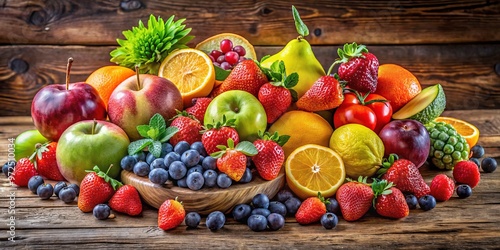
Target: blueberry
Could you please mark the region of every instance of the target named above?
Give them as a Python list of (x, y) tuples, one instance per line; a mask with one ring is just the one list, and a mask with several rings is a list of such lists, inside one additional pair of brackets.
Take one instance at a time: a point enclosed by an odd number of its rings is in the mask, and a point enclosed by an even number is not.
[(148, 153), (147, 154), (146, 159), (146, 163), (150, 164), (149, 165), (157, 158), (150, 152)]
[(44, 181), (43, 177), (39, 175), (35, 175), (30, 178), (28, 182), (28, 188), (33, 192), (31, 193), (37, 194), (37, 190), (38, 186), (39, 186), (44, 183)]
[(171, 178), (175, 180), (179, 180), (186, 176), (187, 170), (186, 166), (180, 161), (175, 161), (171, 164), (170, 165), (168, 171)]
[(473, 158), (475, 157), (468, 159), (473, 162), (479, 167), (480, 167), (480, 162), (478, 158)]
[(2, 171), (6, 177), (10, 177), (9, 176), (13, 171), (16, 165), (16, 161), (14, 160), (10, 160), (3, 165), (2, 170)]
[(151, 162), (150, 166), (150, 170), (152, 170), (156, 168), (158, 168), (167, 169), (166, 165), (164, 163), (164, 158), (157, 158)]
[(218, 211), (214, 211), (209, 214), (206, 219), (206, 225), (208, 229), (213, 230), (218, 230), (222, 228), (224, 226), (226, 219), (225, 215), (222, 212)]
[(162, 143), (162, 148), (160, 156), (162, 158), (166, 156), (166, 154), (167, 154), (173, 151), (173, 147), (170, 143), (166, 142), (167, 143)]
[(47, 199), (49, 199), (53, 194), (53, 186), (49, 183), (44, 183), (38, 186), (36, 191), (39, 197), (44, 200)]
[(168, 169), (172, 162), (176, 161), (180, 161), (180, 155), (175, 152), (169, 152), (164, 158), (164, 164), (166, 167)]
[(129, 155), (127, 155), (122, 158), (120, 162), (120, 165), (123, 170), (129, 171), (133, 171), (133, 168), (134, 166), (138, 161), (136, 157)]
[(77, 197), (78, 196), (79, 196), (80, 191), (80, 187), (76, 184), (73, 183), (73, 184), (68, 185), (68, 187), (74, 189), (75, 192)]
[(235, 206), (232, 211), (232, 215), (235, 220), (241, 223), (246, 223), (249, 216), (251, 215), (252, 209), (250, 205), (242, 203)]
[(62, 188), (67, 187), (67, 183), (63, 181), (61, 181), (57, 182), (54, 186), (54, 192), (55, 196), (57, 196), (58, 198), (60, 190), (62, 190)]
[(184, 177), (181, 179), (177, 180), (176, 184), (177, 184), (178, 187), (187, 188), (188, 188), (187, 181), (187, 177), (188, 176)]
[(280, 202), (283, 203), (287, 200), (292, 197), (294, 197), (294, 194), (288, 189), (281, 189), (276, 195), (274, 198), (275, 200)]
[(188, 149), (190, 150), (186, 150), (181, 156), (181, 161), (189, 168), (194, 166), (197, 165), (200, 159), (200, 155), (197, 150), (192, 149)]
[(239, 181), (239, 183), (249, 183), (252, 179), (253, 177), (251, 169), (248, 166), (245, 170), (245, 171), (242, 177)]
[(472, 195), (472, 190), (470, 186), (466, 184), (460, 184), (462, 185), (458, 185), (456, 189), (456, 192), (459, 198), (467, 198)]
[(210, 169), (203, 172), (203, 176), (205, 180), (204, 181), (204, 185), (207, 187), (215, 187), (217, 184), (217, 177), (218, 175), (216, 171), (214, 170), (210, 170)]
[(190, 144), (186, 141), (180, 141), (175, 145), (173, 150), (180, 155), (181, 155), (186, 151), (190, 149)]
[(412, 194), (409, 194), (405, 195), (406, 202), (410, 210), (411, 209), (415, 209), (417, 208), (418, 200), (416, 196)]
[(268, 208), (271, 213), (277, 213), (283, 215), (281, 216), (286, 216), (287, 212), (286, 207), (284, 204), (278, 201), (271, 201), (269, 204), (269, 208)]
[(203, 174), (204, 171), (201, 165), (197, 165), (193, 167), (192, 167), (187, 170), (187, 175), (192, 174), (190, 173), (197, 172)]
[(335, 228), (338, 223), (338, 218), (334, 213), (328, 212), (321, 217), (320, 222), (322, 226), (326, 229), (331, 229)]
[(100, 220), (104, 220), (108, 218), (110, 216), (111, 212), (111, 211), (110, 207), (106, 204), (97, 204), (93, 209), (93, 213), (94, 217)]
[(301, 204), (301, 202), (298, 198), (294, 197), (292, 197), (288, 199), (284, 203), (287, 209), (288, 214), (294, 216)]
[(267, 217), (267, 224), (270, 229), (274, 231), (276, 231), (284, 227), (285, 223), (285, 219), (283, 215), (276, 213), (272, 213), (268, 216)]
[(151, 182), (155, 184), (162, 185), (167, 181), (168, 181), (169, 175), (168, 171), (162, 168), (156, 168), (149, 172), (149, 174), (148, 177)]
[(480, 158), (483, 157), (483, 156), (485, 152), (484, 148), (480, 145), (476, 145), (471, 148), (472, 156), (476, 158)]
[(491, 173), (495, 171), (497, 167), (497, 162), (494, 158), (488, 157), (486, 158), (484, 158), (481, 163), (481, 167), (485, 173)]
[(190, 147), (190, 148), (195, 150), (199, 152), (198, 153), (202, 156), (207, 156), (207, 154), (206, 150), (201, 141), (197, 141), (197, 142), (192, 143)]
[(227, 174), (223, 173), (222, 173), (218, 175), (217, 180), (217, 186), (221, 188), (227, 188), (231, 186), (232, 184), (232, 180)]
[(189, 189), (194, 190), (198, 190), (202, 188), (204, 184), (204, 179), (203, 175), (199, 172), (194, 172), (190, 174), (187, 177), (186, 183)]
[(270, 210), (265, 208), (254, 208), (251, 213), (251, 215), (258, 214), (265, 216), (267, 219), (267, 216), (271, 214)]
[(258, 214), (253, 214), (255, 215), (251, 215), (247, 220), (247, 224), (249, 228), (253, 231), (257, 232), (264, 231), (267, 227), (267, 219), (265, 216)]
[(201, 219), (201, 215), (196, 212), (190, 212), (186, 214), (185, 219), (185, 223), (187, 227), (192, 228), (197, 228), (200, 223)]
[(252, 199), (252, 204), (254, 208), (263, 208), (267, 209), (269, 208), (269, 204), (270, 202), (268, 196), (262, 193), (258, 193), (260, 194), (256, 194)]
[(148, 163), (141, 161), (139, 162), (137, 162), (134, 166), (133, 171), (136, 175), (141, 176), (146, 176), (148, 175), (150, 171), (150, 167)]
[(216, 163), (217, 159), (212, 157), (213, 156), (207, 156), (203, 159), (202, 163), (202, 167), (206, 170), (210, 170), (208, 169), (215, 170), (217, 169)]
[(330, 202), (326, 205), (327, 212), (332, 212), (330, 213), (338, 214), (340, 207), (338, 201), (334, 198), (333, 197), (326, 199)]
[(436, 202), (435, 198), (431, 195), (425, 195), (421, 197), (420, 197), (418, 201), (420, 207), (425, 211), (431, 210), (431, 209), (435, 208), (436, 204)]
[(136, 157), (137, 162), (142, 161), (146, 161), (146, 153), (142, 151), (141, 151), (137, 153), (133, 155), (132, 155), (135, 159)]
[(74, 201), (77, 195), (74, 189), (68, 186), (65, 187), (63, 187), (59, 192), (58, 198), (62, 200), (62, 201), (66, 203), (70, 203)]

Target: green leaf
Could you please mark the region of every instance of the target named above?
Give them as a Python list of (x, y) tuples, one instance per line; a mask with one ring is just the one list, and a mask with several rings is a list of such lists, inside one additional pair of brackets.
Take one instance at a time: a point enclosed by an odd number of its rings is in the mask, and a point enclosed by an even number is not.
[(152, 127), (148, 130), (147, 135), (147, 137), (152, 139), (155, 140), (156, 140), (156, 139), (160, 133), (160, 131), (156, 128)]
[(281, 135), (280, 137), (279, 135), (279, 139), (276, 142), (281, 146), (282, 146), (287, 143), (290, 138), (290, 136), (288, 135)]
[(178, 127), (174, 126), (170, 126), (161, 134), (159, 138), (160, 138), (159, 141), (163, 143), (167, 142), (167, 141), (179, 131)]
[(305, 37), (309, 35), (309, 31), (307, 27), (303, 21), (302, 20), (296, 8), (292, 4), (292, 12), (296, 28), (297, 31), (300, 36)]
[(145, 138), (147, 139), (142, 139), (135, 141), (131, 142), (128, 147), (128, 153), (129, 155), (133, 155), (141, 151), (153, 143), (153, 140), (151, 139)]
[(294, 72), (293, 73), (287, 76), (284, 81), (284, 86), (289, 89), (295, 87), (297, 84), (299, 80), (299, 76), (298, 73)]
[(258, 152), (258, 151), (254, 144), (248, 141), (241, 141), (236, 145), (235, 149), (240, 152), (248, 156), (253, 156), (257, 154)]
[(216, 80), (221, 81), (225, 80), (229, 74), (232, 72), (229, 70), (225, 70), (217, 66), (214, 66), (215, 72), (215, 76)]
[(148, 137), (148, 131), (150, 130), (150, 126), (148, 125), (138, 125), (137, 128), (137, 130), (142, 137)]
[(166, 123), (164, 119), (160, 114), (157, 113), (151, 117), (149, 124), (149, 126), (155, 128), (159, 130), (166, 129)]
[(162, 150), (162, 143), (159, 141), (154, 141), (151, 143), (153, 144), (148, 147), (149, 151), (154, 157), (159, 158), (161, 154)]

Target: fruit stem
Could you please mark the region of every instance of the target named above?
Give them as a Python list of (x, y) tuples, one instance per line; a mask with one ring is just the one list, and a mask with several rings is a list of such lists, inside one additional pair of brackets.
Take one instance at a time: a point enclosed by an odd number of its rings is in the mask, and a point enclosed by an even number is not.
[(94, 119), (92, 127), (91, 134), (94, 135), (95, 133), (96, 128), (97, 124), (97, 120), (95, 119)]
[(73, 58), (71, 57), (68, 58), (66, 73), (66, 90), (70, 89), (69, 88), (70, 76), (70, 72), (73, 61)]
[(140, 90), (140, 79), (139, 74), (140, 76), (139, 71), (139, 66), (137, 65), (135, 65), (135, 68), (137, 80), (136, 84), (137, 88), (137, 90)]

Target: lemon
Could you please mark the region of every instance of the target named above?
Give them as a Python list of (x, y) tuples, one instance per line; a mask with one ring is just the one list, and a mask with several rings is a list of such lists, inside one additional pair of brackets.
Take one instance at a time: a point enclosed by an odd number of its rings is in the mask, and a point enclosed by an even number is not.
[(287, 158), (293, 150), (301, 146), (308, 144), (316, 144), (322, 146), (328, 147), (330, 138), (333, 131), (332, 126), (322, 117), (316, 113), (297, 110), (289, 111), (284, 114), (270, 126), (269, 131), (272, 134), (276, 132), (281, 135), (289, 135), (290, 139), (284, 144), (283, 149)]
[(349, 177), (353, 179), (358, 179), (359, 176), (365, 176), (369, 177), (375, 174), (382, 164), (384, 153), (384, 144), (377, 134), (368, 128), (359, 124), (346, 124), (336, 129), (331, 136), (329, 146), (341, 156), (344, 163), (346, 174)]
[(304, 199), (315, 196), (320, 192), (325, 197), (329, 197), (333, 196), (344, 181), (346, 176), (344, 165), (340, 155), (330, 148), (313, 144), (306, 144), (295, 149), (286, 160), (285, 166), (287, 185), (299, 198)]

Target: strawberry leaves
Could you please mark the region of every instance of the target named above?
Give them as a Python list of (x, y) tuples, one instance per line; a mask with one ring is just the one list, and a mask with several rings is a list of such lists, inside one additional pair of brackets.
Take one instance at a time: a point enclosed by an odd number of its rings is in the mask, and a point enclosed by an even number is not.
[(217, 148), (221, 150), (220, 151), (212, 153), (211, 156), (215, 158), (219, 158), (222, 157), (227, 150), (233, 150), (233, 149), (242, 153), (248, 156), (253, 156), (257, 154), (258, 152), (257, 148), (252, 143), (248, 141), (244, 141), (240, 142), (235, 146), (232, 138), (228, 138), (227, 143), (228, 146), (222, 145), (218, 145)]
[(110, 184), (114, 190), (115, 190), (124, 184), (121, 183), (121, 182), (113, 178), (108, 175), (109, 170), (114, 166), (112, 165), (111, 164), (106, 172), (101, 171), (99, 167), (97, 166), (93, 166), (95, 167), (91, 170), (86, 170), (86, 172), (95, 172), (97, 175), (98, 176), (104, 179), (104, 181)]
[(164, 119), (161, 115), (157, 113), (150, 120), (149, 125), (141, 125), (137, 126), (138, 133), (145, 139), (140, 139), (136, 141), (130, 143), (128, 147), (128, 151), (129, 155), (135, 154), (141, 151), (146, 148), (157, 158), (161, 156), (162, 143), (167, 142), (174, 134), (178, 132), (178, 128), (173, 126), (167, 127)]

